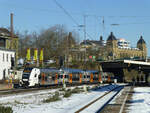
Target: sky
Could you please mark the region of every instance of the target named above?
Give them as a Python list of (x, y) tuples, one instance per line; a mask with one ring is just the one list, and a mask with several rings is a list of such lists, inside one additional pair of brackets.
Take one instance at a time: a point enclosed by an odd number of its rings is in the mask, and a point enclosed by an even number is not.
[[(10, 13), (14, 13), (14, 30), (17, 31), (23, 32), (27, 30), (29, 32), (40, 32), (41, 29), (45, 29), (53, 26), (57, 24), (64, 25), (68, 31), (73, 31), (78, 32), (80, 36), (80, 40), (85, 40), (84, 35), (83, 28), (79, 27), (79, 25), (84, 25), (84, 17), (85, 15), (86, 30), (87, 34), (85, 39), (95, 40), (99, 40), (100, 35), (102, 35), (105, 41), (112, 31), (117, 38), (124, 38), (130, 41), (132, 46), (136, 48), (136, 44), (140, 37), (142, 35), (147, 44), (148, 50), (148, 54), (150, 57), (150, 46), (149, 48), (150, 42), (149, 36), (150, 24), (150, 0), (56, 0), (65, 10), (65, 11), (58, 6), (54, 0), (0, 0), (0, 27), (4, 27), (8, 28), (10, 25)], [(66, 10), (70, 17), (65, 12)], [(104, 23), (102, 22), (104, 18)]]

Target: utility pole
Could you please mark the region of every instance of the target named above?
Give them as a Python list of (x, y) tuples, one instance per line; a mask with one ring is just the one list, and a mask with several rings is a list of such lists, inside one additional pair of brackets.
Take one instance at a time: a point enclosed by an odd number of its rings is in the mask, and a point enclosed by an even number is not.
[(105, 24), (104, 17), (103, 15), (102, 25), (103, 33), (103, 37), (105, 33)]
[(69, 63), (68, 65), (69, 59), (69, 33), (67, 36), (67, 63), (66, 67), (69, 68)]
[(84, 40), (86, 40), (86, 15), (84, 15)]
[(11, 38), (13, 38), (13, 13), (11, 13), (10, 16), (10, 28), (11, 34)]
[(85, 46), (85, 50), (84, 61), (84, 67), (86, 70), (86, 19), (87, 15), (82, 16), (84, 17), (84, 39), (85, 43), (84, 41)]

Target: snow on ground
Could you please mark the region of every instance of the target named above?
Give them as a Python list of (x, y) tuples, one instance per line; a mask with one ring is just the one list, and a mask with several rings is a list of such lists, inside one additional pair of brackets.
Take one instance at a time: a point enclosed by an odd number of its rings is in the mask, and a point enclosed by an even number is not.
[(137, 87), (139, 88), (134, 88), (134, 92), (136, 93), (133, 93), (132, 99), (130, 103), (131, 103), (129, 109), (129, 113), (150, 113), (150, 87)]
[(80, 113), (95, 113), (108, 101), (109, 101), (110, 98), (114, 96), (117, 92), (118, 91), (114, 91), (110, 93), (105, 96), (99, 100), (94, 103), (83, 111)]
[(115, 85), (99, 89), (94, 91), (84, 92), (77, 94), (73, 94), (71, 97), (67, 98), (62, 98), (62, 95), (61, 97), (62, 99), (58, 101), (54, 102), (47, 103), (43, 103), (42, 100), (45, 99), (54, 94), (55, 91), (57, 91), (57, 89), (50, 90), (46, 90), (34, 92), (20, 94), (7, 96), (0, 97), (0, 104), (7, 106), (11, 106), (14, 112), (15, 113), (73, 113), (90, 102), (94, 100), (102, 95), (109, 90), (116, 86), (117, 85)]

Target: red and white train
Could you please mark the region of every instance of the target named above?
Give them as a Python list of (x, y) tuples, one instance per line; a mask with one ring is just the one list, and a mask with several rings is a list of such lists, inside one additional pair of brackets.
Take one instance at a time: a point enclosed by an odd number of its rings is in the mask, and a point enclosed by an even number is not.
[[(66, 84), (80, 84), (97, 83), (101, 83), (101, 81), (104, 81), (102, 74), (102, 71), (101, 73), (98, 71), (92, 70), (88, 70), (84, 71), (79, 69), (60, 69), (60, 70), (53, 68), (44, 69), (34, 68), (25, 68), (23, 72), (22, 79), (20, 82), (20, 86), (27, 87), (39, 86), (44, 85), (42, 86), (46, 85), (61, 84), (65, 83)], [(107, 80), (109, 82), (111, 82), (110, 78), (108, 75)]]

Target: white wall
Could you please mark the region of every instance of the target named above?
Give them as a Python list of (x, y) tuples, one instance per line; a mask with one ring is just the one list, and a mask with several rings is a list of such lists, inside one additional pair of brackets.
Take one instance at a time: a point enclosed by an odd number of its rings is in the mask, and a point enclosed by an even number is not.
[(4, 69), (5, 71), (5, 78), (7, 78), (9, 74), (9, 71), (11, 67), (11, 57), (15, 58), (15, 52), (14, 51), (2, 50), (0, 48), (0, 80), (2, 80), (4, 76)]

